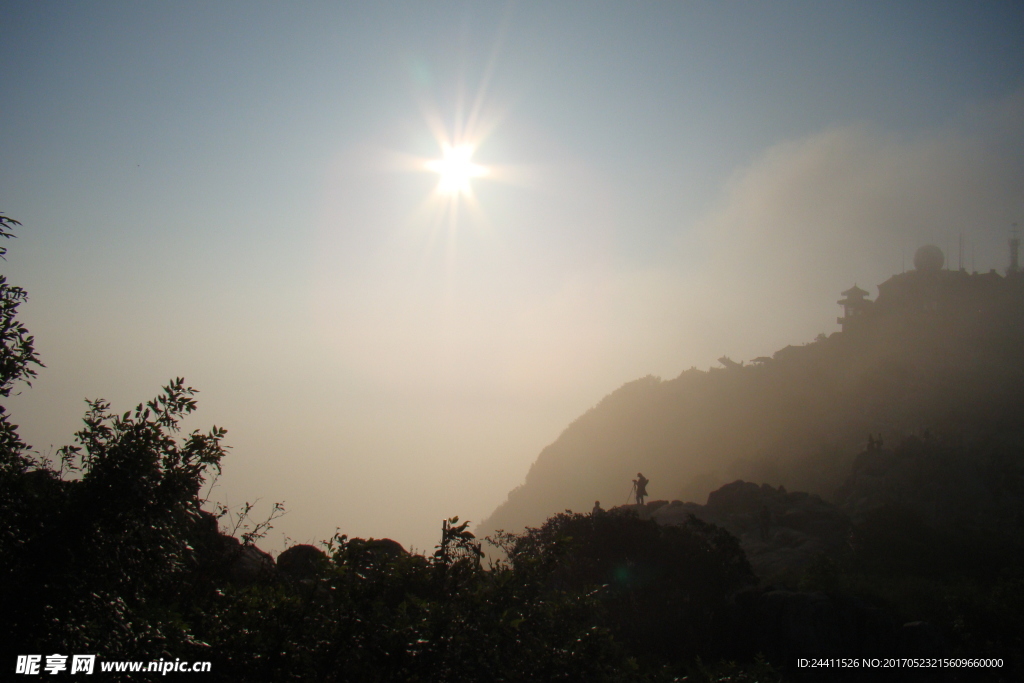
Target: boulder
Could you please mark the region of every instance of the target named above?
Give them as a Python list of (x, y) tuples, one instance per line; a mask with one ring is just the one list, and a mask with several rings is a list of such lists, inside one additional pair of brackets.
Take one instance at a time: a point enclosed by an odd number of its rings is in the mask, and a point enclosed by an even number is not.
[(281, 573), (290, 578), (301, 581), (315, 578), (326, 565), (328, 560), (324, 552), (314, 546), (306, 544), (299, 544), (291, 547), (282, 552), (277, 559), (277, 567)]
[(244, 545), (232, 537), (225, 537), (225, 543), (224, 560), (227, 564), (227, 575), (233, 582), (245, 585), (272, 581), (278, 577), (277, 567), (272, 556), (253, 545)]

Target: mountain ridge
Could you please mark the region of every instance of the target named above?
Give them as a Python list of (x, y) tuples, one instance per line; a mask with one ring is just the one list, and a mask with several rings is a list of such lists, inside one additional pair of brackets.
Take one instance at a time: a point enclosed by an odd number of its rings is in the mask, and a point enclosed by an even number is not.
[(994, 432), (1020, 435), (1020, 407), (1024, 391), (1024, 277), (1011, 267), (1006, 276), (942, 270), (933, 257), (879, 285), (876, 301), (865, 300), (863, 289), (844, 300), (843, 330), (801, 346), (789, 346), (748, 364), (730, 363), (704, 372), (693, 368), (668, 381), (649, 376), (624, 384), (574, 421), (536, 459), (523, 482), (478, 528), (479, 534), (536, 526), (552, 513), (565, 509), (589, 510), (596, 498), (611, 506), (625, 502), (631, 478), (640, 470), (649, 478), (652, 498), (700, 500), (730, 481), (745, 479), (831, 497), (847, 476), (870, 434), (895, 441), (914, 434), (963, 435)]

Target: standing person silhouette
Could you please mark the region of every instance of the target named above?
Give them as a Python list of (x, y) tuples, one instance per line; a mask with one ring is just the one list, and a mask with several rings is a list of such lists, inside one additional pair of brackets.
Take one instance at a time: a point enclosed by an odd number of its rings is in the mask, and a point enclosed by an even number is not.
[(643, 505), (644, 499), (647, 495), (646, 487), (649, 482), (649, 480), (642, 475), (642, 473), (638, 472), (637, 479), (633, 481), (635, 488), (635, 497), (637, 505)]

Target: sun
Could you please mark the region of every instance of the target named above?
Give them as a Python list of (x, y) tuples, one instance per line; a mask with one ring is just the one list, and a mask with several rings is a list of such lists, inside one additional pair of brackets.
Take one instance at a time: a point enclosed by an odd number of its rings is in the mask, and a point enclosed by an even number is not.
[(472, 163), (471, 159), (475, 150), (472, 144), (462, 144), (455, 146), (442, 144), (442, 159), (430, 161), (425, 164), (427, 169), (439, 174), (440, 178), (437, 190), (441, 194), (456, 197), (462, 195), (470, 196), (472, 192), (470, 182), (472, 178), (481, 177), (487, 175), (488, 171), (486, 167)]

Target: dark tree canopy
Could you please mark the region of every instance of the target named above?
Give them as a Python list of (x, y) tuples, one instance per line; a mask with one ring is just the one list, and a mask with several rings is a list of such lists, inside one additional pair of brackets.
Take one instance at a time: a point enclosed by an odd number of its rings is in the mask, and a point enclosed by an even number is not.
[[(0, 398), (7, 399), (19, 382), (29, 383), (36, 374), (36, 368), (42, 366), (34, 347), (34, 338), (17, 318), (18, 307), (27, 300), (27, 294), (21, 287), (10, 285), (4, 276), (0, 274)], [(0, 471), (20, 470), (27, 465), (23, 457), (26, 446), (17, 434), (16, 425), (11, 424), (5, 406), (0, 405)], [(0, 238), (9, 239), (15, 236), (13, 229), (21, 223), (0, 213)], [(0, 258), (5, 258), (7, 247), (0, 244)]]

